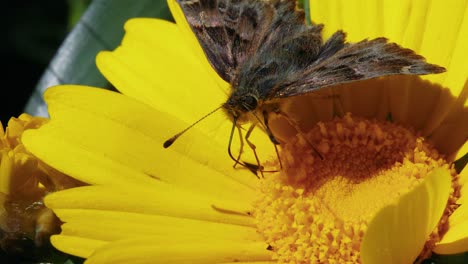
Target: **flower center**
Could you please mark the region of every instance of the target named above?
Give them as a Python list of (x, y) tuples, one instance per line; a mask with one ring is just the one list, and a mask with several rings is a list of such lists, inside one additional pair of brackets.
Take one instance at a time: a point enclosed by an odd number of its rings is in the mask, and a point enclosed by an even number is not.
[[(449, 166), (437, 151), (413, 131), (390, 122), (372, 121), (347, 115), (342, 118), (324, 123), (320, 123), (311, 130), (293, 138), (283, 145), (280, 155), (283, 163), (283, 169), (280, 173), (267, 175), (260, 183), (260, 194), (255, 206), (255, 214), (258, 229), (275, 253), (274, 257), (281, 263), (329, 263), (360, 262), (360, 245), (369, 221), (383, 207), (393, 202), (416, 185), (430, 172), (435, 168)], [(323, 160), (313, 152), (312, 145), (323, 155)]]

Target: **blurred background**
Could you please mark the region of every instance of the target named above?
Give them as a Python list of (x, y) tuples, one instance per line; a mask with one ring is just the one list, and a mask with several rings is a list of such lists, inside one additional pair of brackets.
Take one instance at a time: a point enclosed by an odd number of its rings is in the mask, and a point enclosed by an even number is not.
[(59, 84), (78, 84), (106, 88), (112, 88), (95, 66), (95, 57), (98, 52), (104, 50), (111, 50), (118, 46), (124, 34), (124, 25), (127, 20), (133, 17), (155, 17), (172, 20), (165, 0), (141, 0), (137, 1), (117, 0), (48, 0), (39, 1), (27, 0), (25, 1), (8, 1), (6, 11), (2, 17), (6, 32), (1, 43), (1, 56), (4, 68), (2, 77), (3, 83), (3, 91), (0, 107), (0, 120), (5, 127), (10, 117), (16, 117), (24, 112), (41, 116), (47, 116), (47, 110), (42, 99), (42, 94), (47, 87)]
[(42, 74), (53, 56), (71, 28), (83, 11), (89, 1), (72, 0), (66, 1), (43, 1), (28, 0), (24, 1), (6, 1), (6, 10), (2, 16), (4, 31), (3, 40), (0, 45), (1, 58), (4, 69), (2, 79), (3, 84), (0, 108), (0, 119), (4, 127), (11, 116), (17, 116), (22, 113), (28, 99)]

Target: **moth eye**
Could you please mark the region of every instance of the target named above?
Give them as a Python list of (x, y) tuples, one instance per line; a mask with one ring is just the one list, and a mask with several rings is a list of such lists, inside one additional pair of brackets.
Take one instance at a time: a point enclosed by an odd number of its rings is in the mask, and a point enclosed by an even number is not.
[(257, 106), (257, 102), (258, 102), (256, 98), (252, 96), (245, 96), (242, 100), (242, 105), (245, 110), (249, 111), (254, 110)]

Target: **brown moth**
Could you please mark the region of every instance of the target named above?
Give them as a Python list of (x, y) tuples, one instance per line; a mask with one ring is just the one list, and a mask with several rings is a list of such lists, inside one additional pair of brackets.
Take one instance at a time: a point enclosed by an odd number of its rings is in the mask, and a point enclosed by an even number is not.
[[(296, 1), (280, 0), (263, 1), (255, 0), (177, 0), (192, 30), (196, 36), (209, 62), (219, 76), (231, 85), (232, 90), (228, 100), (221, 106), (233, 119), (233, 129), (230, 136), (240, 121), (255, 120), (246, 137), (248, 136), (255, 125), (261, 125), (274, 143), (278, 144), (268, 127), (268, 113), (274, 111), (281, 114), (277, 105), (278, 99), (306, 94), (329, 86), (390, 75), (404, 74), (409, 75), (421, 75), (445, 72), (445, 68), (427, 63), (424, 58), (413, 51), (388, 42), (386, 38), (366, 39), (356, 43), (345, 42), (345, 33), (339, 30), (324, 42), (321, 34), (322, 24), (306, 25), (304, 12), (296, 9)], [(229, 142), (228, 153), (236, 162), (255, 170), (262, 167), (243, 162), (232, 156)], [(164, 147), (169, 147), (186, 129), (164, 143)]]

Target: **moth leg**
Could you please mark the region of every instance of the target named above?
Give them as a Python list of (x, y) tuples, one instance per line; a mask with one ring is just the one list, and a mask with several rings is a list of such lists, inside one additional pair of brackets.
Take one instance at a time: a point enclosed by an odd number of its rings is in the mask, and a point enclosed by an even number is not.
[(262, 113), (263, 115), (265, 128), (266, 132), (269, 137), (271, 141), (275, 146), (280, 144), (276, 138), (274, 136), (269, 127), (268, 119), (268, 115), (267, 111), (264, 110)]
[(241, 127), (237, 126), (238, 133), (239, 135), (240, 145), (239, 152), (237, 156), (235, 164), (233, 166), (235, 169), (237, 164), (243, 164), (240, 161), (244, 146), (244, 140), (242, 134)]
[(316, 147), (312, 144), (302, 132), (301, 129), (296, 122), (295, 122), (284, 112), (277, 108), (276, 110), (275, 108), (275, 113), (285, 118), (290, 125), (295, 128), (298, 133), (310, 146), (313, 150), (320, 158), (322, 160), (324, 159), (323, 155), (318, 151)]
[(266, 133), (267, 133), (274, 146), (278, 161), (280, 166), (280, 170), (283, 168), (281, 159), (279, 153), (277, 145), (279, 145), (280, 144), (274, 136), (270, 128), (269, 127), (268, 113), (267, 111), (263, 111), (263, 114)]
[[(253, 152), (257, 163), (258, 164), (258, 168), (262, 176), (262, 178), (264, 177), (263, 172), (263, 167), (262, 167), (256, 151), (256, 147), (249, 139), (250, 136), (253, 130), (256, 126), (256, 124), (254, 123), (252, 123), (247, 132), (245, 136), (245, 139), (248, 145), (249, 145)], [(258, 178), (258, 175), (257, 176)]]
[[(254, 164), (249, 163), (240, 161), (241, 154), (243, 150), (244, 143), (242, 135), (241, 129), (237, 124), (237, 118), (234, 118), (229, 140), (228, 147), (228, 153), (230, 157), (235, 163), (232, 168), (236, 168), (236, 165), (239, 164), (245, 167), (250, 170), (253, 174), (255, 174), (257, 178), (259, 178), (257, 172), (259, 170), (259, 166)], [(234, 132), (237, 127), (238, 130), (241, 144), (239, 153), (237, 157), (238, 158), (233, 157), (231, 149)]]

